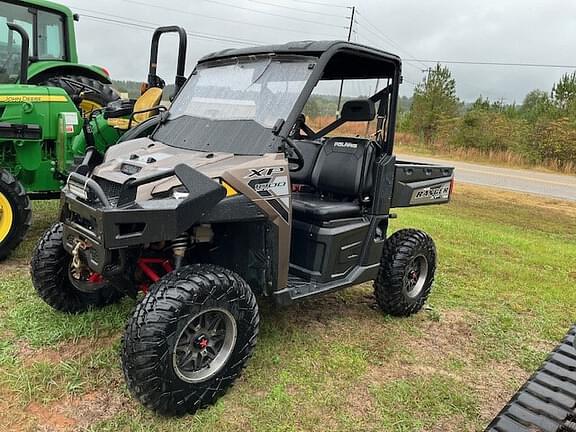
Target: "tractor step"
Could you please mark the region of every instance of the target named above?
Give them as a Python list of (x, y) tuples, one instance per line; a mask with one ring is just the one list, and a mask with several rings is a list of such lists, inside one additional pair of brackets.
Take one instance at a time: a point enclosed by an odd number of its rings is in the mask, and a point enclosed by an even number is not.
[(576, 350), (573, 345), (576, 332), (575, 325), (557, 348), (551, 353), (546, 361), (541, 367), (514, 396), (487, 428), (484, 432), (576, 432)]

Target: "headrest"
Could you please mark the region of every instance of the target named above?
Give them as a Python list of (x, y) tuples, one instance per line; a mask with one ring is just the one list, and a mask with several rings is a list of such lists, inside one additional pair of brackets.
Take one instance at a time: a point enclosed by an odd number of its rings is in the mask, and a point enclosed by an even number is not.
[(352, 100), (349, 100), (344, 103), (341, 112), (341, 119), (345, 121), (355, 122), (356, 121), (360, 122), (363, 121), (370, 121), (375, 118), (376, 112), (375, 105), (373, 101), (369, 99), (356, 99)]

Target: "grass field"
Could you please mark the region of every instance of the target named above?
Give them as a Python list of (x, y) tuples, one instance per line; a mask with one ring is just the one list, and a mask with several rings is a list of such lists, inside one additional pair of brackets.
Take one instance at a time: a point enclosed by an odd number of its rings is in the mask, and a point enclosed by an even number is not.
[(128, 396), (122, 377), (118, 355), (120, 335), (135, 303), (131, 301), (78, 316), (67, 316), (53, 311), (36, 298), (28, 273), (27, 260), (36, 237), (56, 215), (56, 203), (35, 203), (34, 231), (12, 259), (0, 265), (0, 430), (179, 431), (298, 431), (356, 430), (361, 431), (480, 431), (536, 367), (574, 321), (576, 298), (576, 204), (457, 184), (455, 198), (451, 205), (401, 210), (392, 227), (415, 226), (429, 231), (437, 242), (440, 260), (437, 281), (427, 309), (410, 319), (393, 319), (378, 312), (369, 283), (280, 310), (261, 302), (262, 324), (257, 350), (243, 377), (217, 405), (194, 416), (164, 420), (146, 411)]

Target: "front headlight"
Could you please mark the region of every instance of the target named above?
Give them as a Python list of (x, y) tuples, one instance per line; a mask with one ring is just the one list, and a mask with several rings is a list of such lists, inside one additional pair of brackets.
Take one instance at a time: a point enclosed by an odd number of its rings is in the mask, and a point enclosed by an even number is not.
[(181, 200), (188, 198), (189, 194), (188, 190), (183, 186), (182, 185), (177, 187), (176, 187), (171, 190), (172, 193), (171, 196), (176, 199)]
[(226, 197), (229, 197), (237, 195), (239, 192), (235, 190), (235, 189), (222, 179), (219, 179), (219, 183), (226, 189)]
[(88, 193), (85, 185), (81, 185), (73, 181), (69, 178), (67, 182), (67, 187), (69, 192), (70, 192), (76, 196), (84, 200), (88, 200)]

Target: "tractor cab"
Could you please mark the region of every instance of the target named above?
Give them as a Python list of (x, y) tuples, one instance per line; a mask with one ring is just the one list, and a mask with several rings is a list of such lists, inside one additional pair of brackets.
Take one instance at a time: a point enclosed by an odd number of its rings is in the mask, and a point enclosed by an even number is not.
[[(29, 76), (35, 76), (52, 67), (56, 67), (63, 62), (73, 64), (78, 62), (74, 34), (74, 21), (78, 17), (72, 14), (67, 7), (46, 1), (22, 1), (0, 0), (0, 84), (14, 83), (18, 80), (19, 62), (21, 50), (21, 40), (12, 32), (8, 31), (7, 24), (16, 24), (26, 31), (30, 38), (30, 66)], [(102, 74), (100, 69), (92, 72)]]

